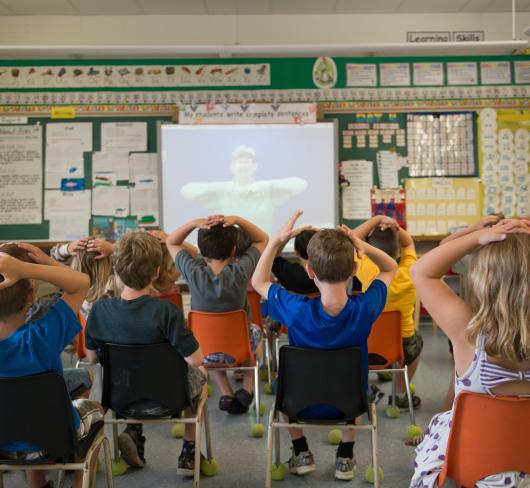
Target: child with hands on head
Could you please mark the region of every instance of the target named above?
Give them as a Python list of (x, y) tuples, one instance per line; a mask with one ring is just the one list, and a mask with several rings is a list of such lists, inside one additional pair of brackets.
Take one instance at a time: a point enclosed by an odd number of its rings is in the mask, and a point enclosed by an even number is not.
[[(312, 298), (291, 293), (270, 281), (270, 275), (275, 256), (290, 238), (303, 232), (304, 228), (295, 229), (295, 223), (303, 213), (299, 211), (291, 216), (287, 223), (272, 236), (258, 263), (252, 279), (253, 286), (267, 302), (268, 316), (288, 326), (289, 345), (318, 349), (335, 349), (356, 346), (361, 349), (364, 364), (365, 384), (368, 384), (368, 361), (367, 340), (373, 324), (383, 309), (387, 294), (387, 288), (393, 279), (397, 266), (394, 260), (383, 252), (362, 241), (346, 226), (318, 231), (311, 239), (307, 247), (308, 258), (306, 266), (307, 273), (321, 293), (319, 297)], [(289, 470), (295, 474), (308, 474), (316, 469), (314, 459), (302, 429), (292, 427), (289, 431), (293, 444), (293, 454), (289, 461)], [(346, 284), (356, 271), (355, 252), (359, 256), (368, 255), (379, 268), (379, 274), (364, 294), (348, 295)], [(335, 465), (335, 478), (345, 480), (353, 478), (356, 465), (353, 451), (355, 430), (344, 429), (343, 439), (338, 448)], [(307, 419), (334, 419), (341, 418), (342, 413), (327, 405), (314, 405), (300, 414)]]
[[(447, 334), (453, 345), (456, 376), (455, 385), (455, 397), (461, 390), (492, 395), (530, 395), (530, 224), (522, 220), (504, 220), (490, 227), (480, 227), (474, 231), (466, 233), (432, 250), (420, 258), (411, 269), (412, 278), (423, 304), (441, 329)], [(421, 443), (416, 450), (415, 472), (410, 484), (411, 488), (437, 487), (437, 477), (443, 467), (453, 410), (434, 415)], [(452, 265), (470, 253), (472, 257), (467, 274), (466, 301), (457, 295), (441, 278)], [(495, 474), (476, 483), (478, 488), (496, 486), (517, 487), (525, 477), (525, 473), (510, 472)]]
[[(50, 372), (62, 373), (61, 352), (82, 329), (76, 316), (89, 288), (89, 280), (86, 275), (59, 264), (33, 245), (8, 243), (0, 245), (0, 377), (18, 377)], [(103, 411), (99, 403), (82, 398), (73, 401), (72, 410), (74, 424), (81, 442), (87, 437), (92, 426), (103, 418)], [(60, 299), (50, 307), (46, 314), (38, 320), (26, 321), (27, 312), (35, 299), (38, 281), (45, 281), (58, 287), (62, 292)], [(0, 445), (0, 457), (19, 460), (33, 460), (47, 455), (38, 447), (19, 440), (7, 445)], [(47, 485), (43, 471), (27, 471), (27, 479), (30, 488), (41, 488)], [(82, 480), (82, 472), (76, 472), (74, 479), (74, 487), (80, 488)]]

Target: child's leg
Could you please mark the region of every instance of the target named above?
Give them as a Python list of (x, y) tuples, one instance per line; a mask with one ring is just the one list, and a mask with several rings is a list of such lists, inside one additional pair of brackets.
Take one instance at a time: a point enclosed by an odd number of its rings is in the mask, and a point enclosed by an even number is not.
[(27, 470), (26, 473), (28, 488), (42, 488), (46, 483), (45, 475), (45, 471), (35, 470)]
[[(419, 333), (415, 332), (414, 336), (403, 338), (403, 350), (405, 359), (404, 362), (407, 365), (409, 381), (412, 379), (418, 367), (420, 359), (420, 355), (423, 348), (423, 339)], [(400, 396), (406, 392), (406, 385), (403, 374), (397, 374), (396, 385), (397, 392)]]
[[(291, 427), (288, 431), (292, 441), (293, 447), (292, 446), (293, 453), (288, 463), (290, 472), (294, 474), (301, 475), (308, 474), (316, 470), (314, 459), (309, 447), (303, 431), (301, 428)], [(289, 418), (282, 413), (280, 416), (283, 422), (287, 422)]]
[[(398, 373), (396, 381), (396, 387), (397, 393), (401, 395), (406, 392), (406, 384), (404, 379), (404, 375)], [(409, 382), (411, 381), (418, 367), (420, 360), (419, 356), (411, 362), (413, 363), (408, 364), (407, 367)]]
[[(260, 328), (256, 324), (251, 324), (250, 331), (250, 342), (252, 351), (255, 355), (257, 360), (261, 361), (263, 357), (263, 335)], [(252, 370), (245, 370), (243, 376), (243, 387), (247, 392), (252, 393), (254, 384), (254, 374)], [(250, 366), (255, 366), (252, 364), (247, 364)]]
[(228, 396), (233, 397), (234, 393), (232, 388), (229, 382), (226, 372), (220, 371), (210, 370), (210, 374), (213, 378), (217, 385), (221, 391), (221, 396)]

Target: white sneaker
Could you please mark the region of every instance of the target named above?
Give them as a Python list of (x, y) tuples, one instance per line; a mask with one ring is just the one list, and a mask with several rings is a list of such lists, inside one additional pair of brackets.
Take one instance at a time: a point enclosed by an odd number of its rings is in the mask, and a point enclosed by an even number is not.
[(356, 467), (356, 462), (354, 457), (351, 458), (347, 457), (337, 457), (335, 467), (335, 479), (348, 481), (353, 479), (355, 475)]
[(301, 452), (297, 455), (295, 455), (294, 450), (292, 455), (288, 462), (288, 465), (290, 473), (298, 475), (305, 475), (315, 471), (316, 470), (316, 466), (314, 462), (313, 454), (309, 451), (305, 451)]

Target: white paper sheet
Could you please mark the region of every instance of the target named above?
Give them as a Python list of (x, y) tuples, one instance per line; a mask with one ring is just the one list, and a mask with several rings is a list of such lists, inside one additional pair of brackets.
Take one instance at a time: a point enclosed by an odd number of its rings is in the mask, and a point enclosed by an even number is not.
[(93, 152), (92, 164), (93, 176), (97, 173), (102, 172), (114, 172), (115, 174), (116, 180), (129, 180), (129, 158), (128, 153), (115, 151), (111, 152)]
[(101, 143), (102, 151), (107, 152), (123, 152), (127, 153), (135, 151), (147, 151), (147, 122), (111, 122), (111, 123), (101, 123)]
[(448, 62), (447, 65), (448, 81), (448, 85), (474, 85), (478, 84), (477, 63), (475, 62)]
[(481, 77), (481, 84), (485, 85), (490, 84), (511, 84), (511, 65), (510, 61), (488, 61), (480, 63)]
[(380, 73), (380, 82), (381, 86), (410, 86), (411, 79), (410, 78), (410, 67), (409, 63), (382, 63), (379, 65)]
[(80, 152), (88, 152), (92, 151), (92, 123), (88, 122), (77, 122), (73, 123), (48, 123), (46, 126), (46, 146), (52, 146), (73, 145), (77, 147)]
[(34, 125), (28, 126), (0, 126), (0, 224), (36, 224), (42, 222), (42, 127)]
[(377, 154), (377, 165), (379, 180), (379, 184), (380, 188), (396, 188), (399, 186), (398, 179), (398, 168), (400, 165), (399, 159), (397, 153), (390, 151), (379, 151)]
[[(143, 219), (147, 218), (149, 225), (157, 225), (159, 221), (159, 192), (155, 189), (130, 189), (131, 199), (131, 214), (137, 216), (139, 224), (141, 224)], [(155, 220), (150, 220), (152, 216)]]
[(70, 192), (62, 192), (59, 190), (45, 190), (45, 207), (44, 216), (46, 220), (49, 220), (67, 217), (73, 219), (79, 215), (83, 215), (85, 219), (89, 219), (91, 211), (91, 191), (87, 190)]
[(346, 219), (366, 219), (371, 217), (371, 203), (370, 192), (373, 185), (373, 162), (364, 160), (352, 160), (342, 162), (342, 173), (346, 181), (350, 182), (348, 186), (342, 188), (342, 216)]
[(129, 167), (130, 175), (129, 177), (130, 181), (134, 183), (137, 189), (154, 189), (158, 188), (158, 153), (133, 153), (129, 155)]
[(112, 186), (108, 187), (97, 187), (93, 189), (92, 208), (92, 214), (95, 215), (125, 217), (129, 215), (129, 188), (122, 186)]
[(53, 241), (67, 241), (76, 240), (89, 235), (89, 220), (84, 213), (77, 213), (73, 212), (64, 216), (58, 215), (54, 216), (50, 219), (49, 228), (49, 239)]
[(433, 62), (431, 63), (413, 63), (414, 86), (440, 86), (444, 84), (444, 65), (440, 62)]

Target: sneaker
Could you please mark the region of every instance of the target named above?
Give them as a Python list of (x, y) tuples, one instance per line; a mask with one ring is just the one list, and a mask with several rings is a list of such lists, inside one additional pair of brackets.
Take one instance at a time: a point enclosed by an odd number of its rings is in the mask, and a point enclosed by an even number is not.
[[(406, 394), (401, 396), (397, 395), (396, 398), (396, 406), (397, 406), (402, 410), (407, 410), (409, 409), (409, 405), (407, 396)], [(415, 410), (419, 408), (421, 404), (421, 398), (415, 395), (412, 395), (413, 410), (414, 409)], [(392, 395), (389, 395), (389, 405), (392, 405)]]
[[(195, 446), (191, 447), (183, 448), (179, 457), (178, 460), (177, 474), (187, 477), (193, 477), (195, 469)], [(201, 453), (200, 457), (201, 461), (206, 457)]]
[(122, 457), (129, 466), (139, 468), (143, 468), (146, 462), (144, 457), (145, 437), (138, 432), (139, 431), (130, 426), (127, 426), (123, 433), (118, 436), (118, 444)]
[(384, 392), (383, 392), (375, 385), (370, 385), (370, 391), (368, 395), (368, 399), (369, 403), (374, 403), (377, 405), (379, 402), (384, 396)]
[(314, 462), (313, 454), (309, 451), (304, 451), (296, 455), (293, 449), (293, 453), (291, 457), (288, 462), (288, 466), (290, 473), (298, 475), (305, 475), (315, 471), (316, 470), (316, 466)]
[(354, 478), (356, 469), (356, 462), (354, 457), (351, 458), (347, 457), (337, 457), (335, 465), (335, 479), (342, 480), (351, 480)]

